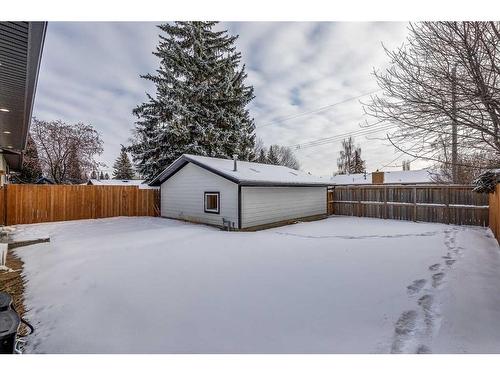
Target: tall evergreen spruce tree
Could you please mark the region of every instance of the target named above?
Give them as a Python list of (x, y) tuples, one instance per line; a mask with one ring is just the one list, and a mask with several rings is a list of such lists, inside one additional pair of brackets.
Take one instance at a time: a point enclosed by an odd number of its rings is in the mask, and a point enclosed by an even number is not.
[(267, 164), (268, 161), (267, 158), (266, 154), (265, 149), (261, 149), (259, 152), (258, 158), (256, 160), (257, 163)]
[(269, 150), (267, 156), (267, 163), (269, 164), (276, 165), (280, 165), (278, 146), (276, 145), (271, 145), (269, 148)]
[(113, 166), (113, 179), (134, 179), (134, 171), (132, 165), (124, 147), (122, 145), (121, 151), (119, 156), (116, 160)]
[(156, 73), (142, 76), (156, 85), (156, 96), (148, 95), (148, 101), (135, 108), (133, 112), (138, 118), (135, 129), (133, 142), (129, 149), (140, 174), (147, 178), (152, 178), (183, 153), (190, 153), (204, 156), (231, 158), (233, 154), (238, 154), (241, 160), (249, 160), (253, 155), (255, 125), (246, 108), (247, 104), (254, 98), (253, 87), (243, 84), (246, 77), (245, 67), (240, 67), (241, 53), (236, 52), (234, 44), (238, 36), (229, 36), (227, 31), (213, 31), (216, 22), (176, 22), (172, 24), (163, 24), (158, 27), (166, 34), (160, 36), (160, 42), (154, 54), (160, 59), (160, 65)]

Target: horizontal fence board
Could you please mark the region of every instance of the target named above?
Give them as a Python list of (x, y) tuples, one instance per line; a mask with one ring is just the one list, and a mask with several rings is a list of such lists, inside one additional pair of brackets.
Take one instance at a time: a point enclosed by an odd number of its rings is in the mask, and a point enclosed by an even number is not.
[(120, 216), (159, 216), (159, 201), (160, 197), (159, 190), (153, 189), (140, 189), (135, 186), (105, 186), (83, 185), (50, 185), (10, 184), (2, 187), (0, 202), (0, 211), (3, 223), (7, 225), (20, 224), (102, 218)]
[(471, 225), (488, 226), (489, 220), (489, 207), (490, 201), (488, 194), (472, 192), (472, 186), (464, 185), (441, 185), (419, 184), (411, 185), (407, 184), (401, 185), (348, 185), (329, 188), (327, 198), (329, 214), (404, 220), (446, 223), (462, 225)]

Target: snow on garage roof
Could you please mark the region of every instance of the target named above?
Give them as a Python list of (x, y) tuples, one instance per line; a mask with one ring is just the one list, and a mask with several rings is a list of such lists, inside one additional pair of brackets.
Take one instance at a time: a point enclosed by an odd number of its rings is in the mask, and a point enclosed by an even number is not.
[(159, 185), (166, 180), (189, 162), (201, 167), (236, 183), (244, 185), (250, 185), (271, 186), (275, 185), (296, 186), (327, 186), (331, 183), (328, 178), (324, 178), (313, 176), (305, 172), (292, 169), (287, 167), (243, 161), (237, 160), (237, 171), (233, 171), (234, 163), (233, 159), (226, 159), (184, 154), (176, 160), (162, 172), (151, 181), (150, 185), (155, 186)]
[[(427, 169), (420, 170), (398, 171), (384, 171), (384, 184), (421, 183), (432, 183), (433, 181), (432, 177), (437, 173)], [(339, 185), (362, 184), (372, 184), (372, 173), (361, 174), (350, 174), (333, 176), (330, 180), (332, 184)]]

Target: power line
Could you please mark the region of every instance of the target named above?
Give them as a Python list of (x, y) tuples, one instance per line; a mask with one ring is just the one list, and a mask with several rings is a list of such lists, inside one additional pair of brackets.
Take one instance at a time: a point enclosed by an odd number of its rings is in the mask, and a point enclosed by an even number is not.
[(379, 89), (367, 92), (357, 96), (348, 98), (338, 102), (311, 110), (299, 113), (294, 115), (290, 115), (269, 123), (262, 125), (256, 127), (257, 129), (269, 126), (278, 124), (300, 117), (311, 114), (322, 112), (328, 110), (333, 107), (347, 102), (353, 100), (358, 99), (362, 97), (382, 90), (383, 89)]
[[(375, 123), (365, 126), (361, 129), (352, 132), (335, 135), (336, 136), (318, 138), (318, 139), (302, 143), (296, 144), (289, 146), (298, 150), (305, 148), (313, 147), (322, 145), (334, 142), (340, 140), (344, 137), (359, 135), (369, 135), (383, 130), (387, 130), (400, 126), (395, 124), (387, 124), (377, 127), (375, 126), (383, 122), (386, 120), (381, 120)], [(433, 129), (425, 129), (424, 127), (413, 125), (414, 127), (425, 130), (429, 132), (451, 135), (452, 133), (441, 130)], [(481, 141), (481, 138), (465, 134), (458, 134), (457, 136), (459, 137)], [(473, 146), (469, 146), (475, 148), (480, 148)]]
[[(405, 155), (405, 154), (401, 152), (401, 154), (389, 162), (383, 165), (379, 168), (377, 168), (377, 170), (381, 170), (389, 166), (391, 166), (391, 164)], [(392, 167), (394, 167), (393, 165)]]
[[(391, 164), (395, 161), (406, 155), (404, 152), (400, 151), (398, 152), (402, 153), (397, 157), (391, 161), (383, 165), (379, 168), (381, 170), (386, 167), (391, 166), (389, 167), (400, 167), (400, 165), (394, 166), (393, 164), (392, 166), (389, 164)], [(430, 153), (434, 151), (435, 150), (430, 150), (426, 152), (421, 156), (429, 155), (428, 154)], [(409, 163), (412, 163), (418, 159), (416, 157), (409, 161)], [(436, 153), (432, 156), (434, 156), (438, 153)]]
[(366, 128), (360, 129), (356, 131), (346, 133), (338, 134), (334, 136), (321, 138), (307, 142), (297, 144), (290, 146), (298, 150), (313, 147), (319, 146), (330, 143), (338, 141), (346, 137), (353, 136), (367, 135), (382, 131), (391, 129), (397, 126), (392, 124), (386, 124), (381, 126), (370, 128)]
[(365, 129), (352, 132), (348, 133), (339, 134), (333, 137), (325, 138), (327, 139), (320, 138), (320, 139), (301, 144), (293, 145), (297, 150), (307, 148), (319, 146), (335, 142), (343, 139), (350, 136), (361, 136), (373, 134), (381, 131), (388, 130), (394, 128), (394, 125), (384, 125), (386, 126), (379, 127), (372, 129)]

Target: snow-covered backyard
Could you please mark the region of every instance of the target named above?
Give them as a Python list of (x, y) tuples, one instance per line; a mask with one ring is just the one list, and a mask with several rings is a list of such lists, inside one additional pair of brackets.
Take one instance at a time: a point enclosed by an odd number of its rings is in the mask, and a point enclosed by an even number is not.
[(483, 228), (348, 217), (333, 217), (317, 222), (303, 223), (257, 232), (225, 232), (209, 227), (159, 218), (140, 217), (92, 220), (17, 226), (16, 240), (50, 236), (51, 242), (20, 248), (15, 252), (25, 263), (27, 317), (37, 328), (27, 347), (28, 352), (59, 353), (327, 353), (452, 352), (500, 352), (500, 249), (489, 231)]

